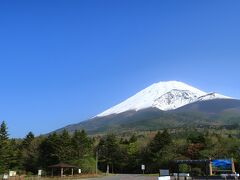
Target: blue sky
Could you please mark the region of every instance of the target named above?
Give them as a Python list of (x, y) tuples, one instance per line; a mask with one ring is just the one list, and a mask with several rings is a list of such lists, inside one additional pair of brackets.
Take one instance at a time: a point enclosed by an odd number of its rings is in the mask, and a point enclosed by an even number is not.
[(239, 0), (180, 0), (149, 0), (85, 0), (79, 1), (45, 0), (25, 1), (11, 0), (9, 1), (0, 1), (0, 121), (5, 120), (8, 126), (10, 137), (23, 137), (30, 131), (37, 135), (46, 133), (69, 124), (79, 122), (97, 114), (116, 104), (155, 82), (170, 80), (182, 81), (205, 91), (216, 91), (225, 95), (240, 98), (240, 22)]

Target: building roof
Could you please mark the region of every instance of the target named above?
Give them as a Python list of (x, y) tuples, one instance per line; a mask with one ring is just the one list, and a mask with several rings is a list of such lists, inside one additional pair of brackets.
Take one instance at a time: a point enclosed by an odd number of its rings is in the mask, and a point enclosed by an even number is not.
[(60, 162), (62, 163), (60, 163), (53, 165), (47, 166), (50, 168), (77, 168), (77, 166), (72, 165), (64, 163)]

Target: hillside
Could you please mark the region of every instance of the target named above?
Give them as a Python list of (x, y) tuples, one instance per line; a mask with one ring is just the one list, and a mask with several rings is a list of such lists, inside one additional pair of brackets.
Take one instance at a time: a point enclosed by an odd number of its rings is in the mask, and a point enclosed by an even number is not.
[[(228, 125), (236, 123), (240, 123), (240, 100), (226, 100), (221, 99), (217, 100), (212, 100), (193, 103), (178, 109), (170, 111), (162, 111), (156, 108), (150, 108), (138, 111), (129, 111), (122, 113), (108, 116), (104, 117), (96, 117), (92, 119), (65, 127), (64, 128), (71, 132), (75, 131), (77, 129), (84, 129), (90, 134), (102, 133), (111, 132), (130, 131), (135, 130), (155, 130), (167, 128), (191, 127), (204, 126), (211, 126)], [(57, 130), (61, 131), (62, 129)]]

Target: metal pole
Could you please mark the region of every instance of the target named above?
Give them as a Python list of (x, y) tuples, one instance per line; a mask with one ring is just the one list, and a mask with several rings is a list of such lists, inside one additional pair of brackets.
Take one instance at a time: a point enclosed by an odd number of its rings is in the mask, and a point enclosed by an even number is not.
[(177, 164), (177, 179), (179, 180), (179, 164)]
[(206, 162), (205, 165), (205, 169), (206, 179), (208, 180), (208, 162)]

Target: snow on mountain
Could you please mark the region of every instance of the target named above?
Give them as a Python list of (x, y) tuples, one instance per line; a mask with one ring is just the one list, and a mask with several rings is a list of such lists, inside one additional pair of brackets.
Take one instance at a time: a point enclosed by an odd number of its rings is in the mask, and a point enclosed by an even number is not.
[(174, 89), (163, 95), (154, 101), (153, 106), (165, 111), (175, 109), (177, 108), (185, 105), (195, 101), (198, 97), (198, 94), (192, 92), (188, 90), (180, 90)]
[(214, 93), (209, 93), (200, 97), (198, 97), (198, 101), (201, 101), (215, 99), (231, 99), (231, 97), (226, 96), (216, 93), (212, 92)]
[(149, 108), (150, 107), (154, 107), (164, 111), (172, 110), (197, 101), (202, 101), (214, 99), (231, 98), (226, 96), (215, 93), (207, 93), (200, 90), (184, 83), (177, 81), (167, 81), (163, 82), (156, 83), (148, 87), (131, 97), (119, 104), (97, 115), (97, 117), (107, 116), (113, 114), (118, 114), (126, 111), (133, 110), (137, 111), (141, 109)]

